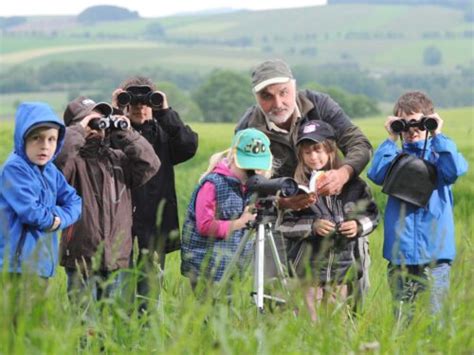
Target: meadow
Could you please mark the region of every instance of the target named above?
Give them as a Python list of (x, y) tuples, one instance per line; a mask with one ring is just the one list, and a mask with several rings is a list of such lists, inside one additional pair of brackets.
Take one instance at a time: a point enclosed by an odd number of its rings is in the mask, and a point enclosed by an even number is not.
[[(187, 279), (181, 276), (179, 271), (180, 259), (179, 253), (168, 254), (159, 301), (151, 311), (139, 318), (132, 305), (126, 298), (105, 301), (92, 307), (92, 318), (71, 306), (66, 295), (64, 270), (59, 268), (57, 277), (51, 279), (45, 292), (22, 284), (23, 293), (15, 294), (5, 275), (1, 278), (0, 303), (0, 354), (54, 354), (82, 352), (130, 353), (225, 354), (285, 354), (289, 353), (336, 354), (380, 353), (393, 354), (473, 354), (474, 347), (474, 298), (472, 261), (474, 257), (473, 211), (474, 207), (473, 167), (474, 161), (473, 143), (474, 108), (462, 108), (439, 112), (445, 121), (444, 132), (456, 141), (459, 149), (471, 165), (471, 170), (454, 185), (456, 229), (458, 256), (452, 267), (451, 291), (439, 320), (429, 317), (428, 300), (421, 298), (411, 324), (399, 323), (393, 316), (391, 299), (386, 280), (386, 261), (382, 259), (383, 222), (371, 236), (371, 287), (365, 306), (355, 318), (347, 318), (344, 306), (337, 305), (322, 309), (320, 323), (312, 324), (305, 309), (301, 285), (291, 281), (288, 305), (283, 307), (267, 308), (265, 314), (258, 314), (249, 293), (252, 289), (251, 275), (242, 281), (236, 281), (228, 292), (232, 297), (231, 302), (222, 297), (214, 299), (209, 295), (199, 300), (194, 296)], [(189, 123), (199, 134), (199, 149), (195, 158), (176, 167), (176, 178), (181, 220), (198, 177), (205, 170), (210, 154), (227, 148), (233, 133), (233, 124)], [(383, 126), (384, 116), (356, 120), (375, 147), (385, 139)], [(4, 161), (12, 146), (12, 121), (0, 122), (0, 164)], [(386, 197), (377, 186), (371, 185), (380, 210), (384, 210)], [(159, 269), (156, 273), (156, 289), (159, 288)], [(296, 317), (294, 311), (295, 307), (300, 310)]]

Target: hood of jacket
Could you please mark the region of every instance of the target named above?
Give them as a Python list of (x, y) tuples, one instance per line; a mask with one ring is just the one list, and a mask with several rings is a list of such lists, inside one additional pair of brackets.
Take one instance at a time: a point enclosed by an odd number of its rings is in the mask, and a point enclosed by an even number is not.
[(240, 178), (235, 175), (229, 167), (228, 164), (227, 159), (223, 159), (225, 160), (220, 161), (212, 171), (214, 173), (216, 173), (224, 176), (231, 177), (239, 181), (240, 183)]
[(25, 102), (20, 104), (16, 112), (15, 119), (14, 144), (14, 152), (30, 163), (30, 161), (26, 155), (25, 146), (25, 135), (29, 128), (37, 124), (50, 122), (59, 125), (58, 140), (56, 150), (52, 160), (54, 160), (64, 144), (65, 131), (65, 127), (63, 123), (48, 104), (40, 102)]

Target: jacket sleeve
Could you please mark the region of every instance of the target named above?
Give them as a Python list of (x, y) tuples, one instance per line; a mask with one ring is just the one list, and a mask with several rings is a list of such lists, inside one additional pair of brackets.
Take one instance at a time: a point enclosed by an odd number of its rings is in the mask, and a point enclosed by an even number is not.
[(153, 148), (149, 142), (137, 132), (131, 129), (127, 130), (113, 130), (111, 134), (111, 139), (113, 146), (123, 151), (125, 157), (122, 157), (124, 170), (131, 188), (135, 188), (144, 184), (154, 176), (159, 170), (161, 163)]
[(358, 202), (357, 201), (357, 206), (360, 206), (361, 212), (358, 213), (356, 220), (359, 226), (358, 237), (362, 237), (367, 235), (371, 233), (377, 226), (379, 222), (379, 211), (371, 192), (370, 187), (364, 182), (360, 180), (363, 185), (365, 185), (362, 193)]
[(54, 163), (62, 172), (68, 181), (74, 173), (75, 165), (75, 159), (79, 154), (80, 149), (83, 147), (86, 141), (85, 136), (85, 129), (80, 125), (75, 125), (67, 128), (66, 129), (64, 144), (60, 152), (56, 158)]
[(154, 115), (158, 122), (158, 123), (168, 135), (171, 143), (169, 146), (172, 164), (175, 165), (185, 161), (193, 157), (197, 151), (198, 143), (198, 135), (189, 126), (184, 124), (180, 118), (178, 113), (170, 108), (170, 109), (155, 111)]
[(317, 219), (319, 215), (315, 214), (302, 213), (295, 211), (287, 213), (283, 216), (283, 222), (275, 228), (282, 233), (284, 237), (289, 239), (298, 238), (305, 238), (313, 234), (313, 224), (316, 218)]
[(320, 117), (334, 128), (336, 135), (336, 142), (338, 147), (344, 155), (344, 163), (350, 165), (354, 170), (355, 176), (359, 175), (368, 163), (371, 157), (372, 151), (372, 146), (369, 141), (360, 128), (353, 124), (350, 119), (336, 102), (332, 98), (327, 95), (313, 95), (315, 102), (315, 106), (319, 111)]
[(17, 164), (11, 164), (4, 167), (2, 175), (2, 193), (5, 199), (18, 216), (21, 223), (32, 226), (41, 230), (48, 230), (53, 224), (54, 217), (52, 208), (41, 203), (37, 197), (38, 193), (32, 184), (31, 173), (25, 166)]
[(465, 174), (468, 169), (468, 164), (463, 155), (459, 152), (455, 143), (443, 134), (439, 134), (432, 138), (432, 145), (433, 151), (440, 155), (439, 156), (437, 164), (438, 170), (438, 178), (446, 184), (454, 184), (458, 177)]
[(219, 239), (225, 239), (229, 233), (232, 220), (221, 220), (217, 219), (216, 207), (216, 192), (214, 184), (208, 180), (201, 187), (197, 195), (195, 204), (197, 229), (200, 235), (206, 237), (211, 237)]
[(69, 226), (77, 221), (80, 217), (82, 210), (82, 200), (73, 187), (68, 184), (64, 176), (58, 171), (57, 178), (57, 199), (55, 208), (53, 209), (53, 213), (61, 219), (61, 223), (59, 229), (63, 229)]
[(396, 143), (388, 138), (380, 145), (376, 151), (367, 175), (369, 179), (378, 185), (382, 185), (389, 167), (394, 158), (400, 153), (401, 149), (397, 147)]

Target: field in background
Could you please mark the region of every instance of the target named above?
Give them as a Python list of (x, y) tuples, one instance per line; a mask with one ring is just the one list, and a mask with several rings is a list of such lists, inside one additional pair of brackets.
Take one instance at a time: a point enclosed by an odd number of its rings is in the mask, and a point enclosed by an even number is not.
[[(139, 319), (136, 313), (127, 313), (127, 300), (121, 299), (102, 304), (102, 312), (97, 318), (87, 319), (81, 314), (73, 312), (65, 294), (65, 276), (61, 267), (45, 293), (32, 292), (13, 298), (8, 284), (3, 285), (0, 294), (0, 353), (72, 353), (83, 349), (94, 353), (104, 350), (109, 353), (208, 353), (243, 354), (251, 353), (268, 354), (299, 353), (362, 353), (417, 354), (421, 353), (452, 354), (471, 354), (474, 350), (473, 324), (474, 314), (474, 290), (472, 286), (474, 271), (472, 267), (474, 238), (472, 214), (474, 207), (473, 167), (474, 155), (472, 139), (474, 122), (473, 107), (439, 112), (445, 121), (444, 132), (454, 140), (470, 164), (469, 175), (460, 178), (454, 187), (458, 256), (452, 268), (452, 288), (442, 322), (434, 326), (427, 316), (427, 304), (423, 301), (410, 326), (400, 326), (392, 316), (390, 298), (386, 282), (386, 262), (381, 257), (383, 230), (382, 225), (370, 236), (372, 261), (371, 272), (371, 288), (367, 302), (358, 319), (350, 320), (344, 317), (344, 309), (333, 307), (322, 313), (320, 323), (311, 325), (303, 303), (301, 287), (292, 284), (291, 306), (258, 315), (248, 293), (252, 289), (250, 278), (241, 283), (237, 281), (229, 292), (233, 297), (231, 304), (222, 298), (213, 302), (210, 296), (198, 302), (193, 295), (188, 282), (179, 272), (179, 253), (169, 254), (164, 275), (164, 285), (158, 307)], [(199, 134), (199, 149), (196, 158), (177, 167), (176, 178), (181, 220), (191, 193), (200, 174), (206, 169), (209, 155), (228, 147), (233, 133), (233, 124), (200, 124), (191, 124)], [(384, 139), (383, 116), (356, 121), (376, 147)], [(11, 148), (12, 122), (0, 122), (0, 162), (3, 162)], [(386, 199), (379, 187), (373, 186), (374, 195), (383, 212)], [(298, 318), (293, 313), (294, 307), (301, 309)]]
[[(33, 17), (22, 27), (39, 32), (44, 31), (50, 35), (33, 37), (18, 30), (13, 35), (3, 34), (0, 52), (5, 69), (11, 65), (19, 64), (38, 65), (48, 60), (74, 61), (84, 59), (93, 62), (106, 63), (112, 67), (120, 67), (129, 62), (137, 66), (156, 65), (178, 69), (192, 66), (193, 70), (206, 71), (215, 67), (248, 70), (255, 62), (268, 57), (284, 57), (290, 64), (315, 65), (329, 63), (359, 64), (362, 68), (376, 73), (397, 72), (424, 73), (434, 71), (452, 72), (457, 65), (467, 66), (474, 59), (472, 49), (472, 25), (464, 20), (462, 11), (439, 6), (341, 5), (332, 5), (280, 10), (254, 11), (240, 11), (223, 14), (195, 16), (184, 16), (82, 25), (70, 17)], [(444, 64), (435, 68), (423, 66), (422, 51), (431, 44), (441, 50)], [(165, 36), (144, 36), (148, 26), (158, 22), (165, 31)], [(136, 43), (137, 48), (130, 48), (130, 42)], [(242, 61), (242, 57), (249, 59), (249, 63)], [(466, 33), (471, 33), (471, 37), (465, 37)], [(231, 58), (240, 58), (232, 62)]]

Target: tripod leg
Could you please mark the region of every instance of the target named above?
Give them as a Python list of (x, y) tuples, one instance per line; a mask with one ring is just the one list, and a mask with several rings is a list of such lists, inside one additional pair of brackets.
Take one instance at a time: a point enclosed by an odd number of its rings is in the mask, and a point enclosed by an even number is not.
[(255, 257), (254, 286), (256, 291), (254, 294), (255, 302), (257, 307), (260, 312), (263, 312), (264, 302), (264, 256), (265, 234), (265, 228), (263, 224), (258, 225)]
[(241, 256), (243, 251), (247, 244), (249, 239), (252, 235), (253, 229), (248, 229), (245, 233), (241, 240), (237, 250), (236, 251), (231, 260), (227, 266), (225, 271), (219, 283), (225, 287), (223, 288), (225, 288), (228, 282), (235, 271), (236, 266)]
[(273, 258), (275, 264), (279, 279), (283, 286), (287, 286), (287, 281), (285, 272), (278, 251), (273, 235), (271, 231), (271, 226), (270, 224), (267, 228), (268, 238)]

